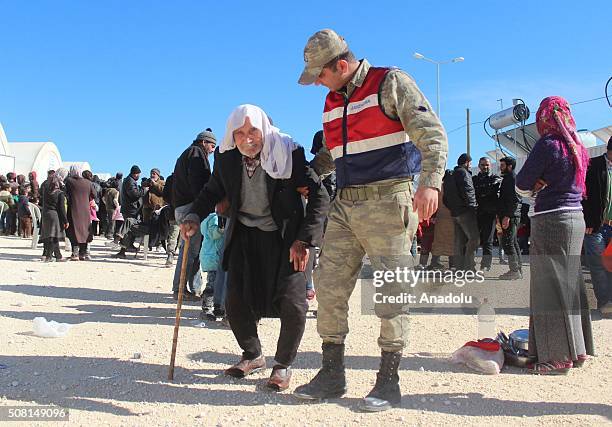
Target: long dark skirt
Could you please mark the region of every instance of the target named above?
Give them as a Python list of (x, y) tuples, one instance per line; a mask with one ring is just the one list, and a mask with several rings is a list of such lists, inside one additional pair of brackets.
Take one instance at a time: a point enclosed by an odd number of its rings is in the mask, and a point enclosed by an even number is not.
[(531, 276), (530, 291), (530, 317), (529, 352), (541, 362), (577, 360), (577, 355), (594, 354), (590, 315), (583, 281), (580, 257), (585, 228), (582, 211), (558, 211), (534, 216), (531, 220), (532, 245), (530, 249), (530, 272)]
[(280, 232), (266, 232), (237, 223), (234, 232), (229, 252), (227, 294), (225, 304), (226, 311), (231, 328), (243, 352), (243, 357), (251, 359), (261, 355), (261, 345), (257, 331), (257, 320), (263, 317), (279, 317), (281, 325), (275, 357), (276, 362), (286, 366), (293, 364), (304, 332), (307, 308), (306, 297), (306, 276), (304, 272), (296, 272), (289, 261), (289, 247), (281, 238)]
[(278, 317), (279, 310), (273, 303), (277, 300), (279, 271), (281, 264), (280, 260), (283, 242), (279, 231), (271, 232), (264, 232), (256, 228), (249, 227), (237, 222), (229, 255), (228, 272), (228, 286), (232, 287), (234, 291), (242, 293), (243, 298), (256, 318), (269, 317)]

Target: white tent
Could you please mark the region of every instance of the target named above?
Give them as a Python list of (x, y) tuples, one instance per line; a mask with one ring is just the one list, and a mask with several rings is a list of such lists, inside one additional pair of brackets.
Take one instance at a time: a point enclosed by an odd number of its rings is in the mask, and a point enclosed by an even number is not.
[(103, 173), (99, 172), (98, 173), (94, 173), (95, 176), (96, 174), (101, 181), (106, 181), (112, 177), (113, 175), (109, 174), (111, 173), (101, 172)]
[(15, 167), (15, 160), (11, 153), (7, 138), (4, 131), (1, 122), (0, 124), (0, 174), (5, 174), (14, 171)]
[(605, 144), (607, 144), (608, 140), (612, 137), (612, 125), (605, 127), (592, 131), (593, 134), (598, 138)]
[(65, 161), (61, 163), (63, 167), (69, 170), (71, 165), (80, 165), (82, 171), (83, 171), (87, 170), (92, 171), (91, 165), (87, 162), (86, 161), (78, 162), (73, 162)]
[(12, 142), (8, 144), (12, 154), (15, 156), (15, 170), (17, 174), (22, 174), (26, 175), (31, 171), (36, 171), (39, 180), (44, 180), (47, 175), (47, 171), (51, 169), (56, 170), (62, 165), (61, 155), (56, 145), (51, 142)]

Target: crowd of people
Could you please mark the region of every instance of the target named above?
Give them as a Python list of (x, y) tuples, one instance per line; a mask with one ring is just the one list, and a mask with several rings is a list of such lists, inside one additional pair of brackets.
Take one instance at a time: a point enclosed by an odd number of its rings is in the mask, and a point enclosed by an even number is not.
[[(277, 127), (261, 108), (245, 103), (230, 113), (221, 145), (210, 128), (200, 133), (178, 157), (172, 174), (165, 179), (156, 167), (142, 180), (140, 167), (133, 165), (125, 179), (121, 173), (104, 182), (76, 165), (50, 172), (40, 186), (35, 174), (0, 177), (3, 232), (30, 237), (33, 229), (40, 229), (44, 262), (63, 261), (58, 242), (67, 237), (72, 245), (71, 261), (90, 260), (89, 245), (94, 235), (105, 235), (108, 245), (119, 249), (114, 258), (124, 258), (144, 245), (165, 248), (169, 268), (177, 257), (172, 289), (176, 300), (185, 250), (187, 284), (183, 298), (202, 302), (202, 321), (223, 321), (230, 327), (242, 352), (240, 360), (224, 372), (239, 379), (267, 367), (256, 327), (263, 316), (280, 318), (280, 329), (272, 372), (266, 386), (278, 391), (287, 390), (305, 326), (308, 299), (318, 296), (317, 328), (322, 340), (322, 367), (313, 379), (295, 390), (295, 396), (310, 401), (342, 396), (346, 391), (344, 344), (348, 331), (348, 305), (366, 254), (375, 270), (393, 270), (412, 264), (410, 254), (418, 235), (421, 251), (417, 268), (476, 270), (476, 250), (482, 246), (481, 270), (490, 272), (496, 238), (509, 269), (498, 278), (512, 281), (523, 277), (521, 254), (530, 253), (531, 286), (530, 351), (535, 360), (529, 371), (536, 374), (561, 374), (584, 363), (594, 351), (580, 263), (583, 245), (601, 313), (612, 314), (612, 276), (602, 263), (602, 255), (612, 236), (612, 139), (605, 155), (592, 160), (578, 137), (567, 101), (557, 97), (545, 98), (537, 113), (537, 126), (541, 137), (518, 174), (512, 156), (499, 160), (500, 176), (494, 174), (488, 157), (478, 159), (479, 173), (472, 178), (470, 154), (461, 154), (454, 170), (446, 170), (448, 144), (443, 126), (412, 78), (399, 69), (374, 67), (365, 59), (357, 60), (344, 39), (330, 29), (314, 33), (304, 49), (305, 68), (298, 83), (323, 85), (330, 90), (325, 101), (322, 130), (315, 134), (311, 151), (315, 158), (308, 163), (303, 149)], [(407, 338), (407, 310), (402, 304), (374, 304), (380, 323), (381, 364), (373, 389), (362, 401), (363, 411), (383, 411), (401, 402), (398, 368)], [(390, 297), (398, 294), (403, 288), (390, 280), (379, 290)], [(442, 265), (441, 256), (449, 256), (449, 267)], [(417, 191), (412, 184), (415, 175), (419, 176)], [(214, 169), (208, 162), (214, 152)]]

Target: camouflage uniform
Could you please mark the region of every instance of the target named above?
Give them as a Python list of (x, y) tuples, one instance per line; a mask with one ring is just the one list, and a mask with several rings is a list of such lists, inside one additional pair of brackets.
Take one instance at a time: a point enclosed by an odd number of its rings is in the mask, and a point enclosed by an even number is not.
[[(317, 323), (318, 331), (324, 342), (342, 344), (348, 332), (348, 302), (361, 269), (363, 256), (368, 254), (374, 270), (393, 270), (409, 266), (409, 250), (418, 225), (418, 218), (412, 207), (413, 192), (411, 179), (403, 178), (374, 182), (359, 186), (349, 186), (338, 191), (338, 196), (332, 204), (319, 267), (315, 274), (319, 307)], [(381, 88), (381, 106), (388, 116), (400, 120), (404, 129), (421, 154), (421, 172), (418, 185), (440, 189), (445, 168), (448, 148), (446, 134), (432, 108), (411, 77), (399, 69), (393, 69), (388, 74)], [(407, 310), (397, 304), (375, 305), (375, 312), (382, 321), (378, 343), (382, 350), (390, 352), (400, 351), (407, 342)], [(329, 151), (323, 146), (311, 164), (319, 174), (329, 173), (335, 167)], [(370, 67), (368, 61), (364, 59), (346, 87), (348, 96), (363, 83)], [(389, 283), (382, 288), (383, 294), (396, 294), (401, 290), (398, 283)]]

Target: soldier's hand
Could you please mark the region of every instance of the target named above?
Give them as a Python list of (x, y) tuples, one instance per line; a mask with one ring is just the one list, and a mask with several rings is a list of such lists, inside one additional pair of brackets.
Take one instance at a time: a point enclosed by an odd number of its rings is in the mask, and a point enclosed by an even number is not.
[(414, 197), (413, 204), (413, 211), (417, 212), (419, 222), (430, 218), (438, 209), (438, 190), (432, 187), (419, 187)]
[(300, 241), (295, 241), (290, 248), (289, 261), (293, 263), (294, 270), (302, 272), (305, 270), (309, 255), (309, 250), (306, 246), (306, 244)]
[(180, 231), (181, 237), (185, 240), (189, 237), (194, 236), (197, 231), (199, 227), (199, 223), (192, 221), (185, 221), (180, 224)]

